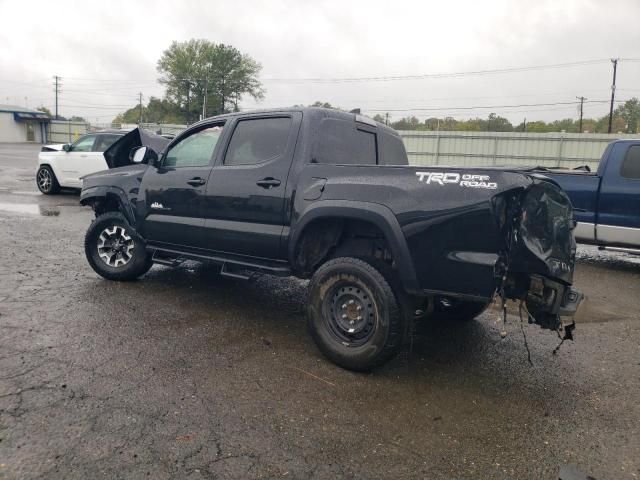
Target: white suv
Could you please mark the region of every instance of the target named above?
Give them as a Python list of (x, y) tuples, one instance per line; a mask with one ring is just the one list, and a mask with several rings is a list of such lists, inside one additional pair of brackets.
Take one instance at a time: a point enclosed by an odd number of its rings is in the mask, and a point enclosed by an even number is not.
[(61, 187), (78, 188), (82, 186), (81, 178), (86, 175), (108, 169), (103, 152), (128, 132), (116, 130), (117, 131), (105, 131), (87, 134), (81, 137), (72, 144), (66, 144), (44, 145), (38, 157), (38, 168), (36, 176), (36, 182), (39, 190), (45, 194), (56, 194)]

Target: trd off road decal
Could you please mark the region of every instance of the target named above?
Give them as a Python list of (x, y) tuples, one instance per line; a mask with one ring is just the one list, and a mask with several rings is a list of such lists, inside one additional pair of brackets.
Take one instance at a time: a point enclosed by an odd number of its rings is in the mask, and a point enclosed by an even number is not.
[(476, 188), (493, 189), (497, 189), (497, 182), (491, 182), (490, 175), (463, 174), (452, 172), (416, 172), (419, 181), (428, 184), (436, 184), (441, 185), (452, 184), (456, 184), (462, 187)]

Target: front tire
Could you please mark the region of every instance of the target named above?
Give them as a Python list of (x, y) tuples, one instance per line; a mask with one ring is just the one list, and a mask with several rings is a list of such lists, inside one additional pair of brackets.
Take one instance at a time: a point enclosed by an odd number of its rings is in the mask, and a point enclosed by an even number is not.
[(408, 320), (386, 278), (373, 266), (362, 260), (350, 257), (334, 258), (323, 265), (316, 271), (311, 280), (309, 290), (308, 325), (314, 341), (325, 356), (341, 367), (356, 371), (368, 371), (386, 362), (398, 352), (402, 345)]
[(147, 272), (152, 267), (152, 261), (143, 241), (121, 213), (117, 212), (107, 212), (97, 217), (90, 226), (85, 237), (85, 252), (87, 260), (95, 272), (108, 280), (125, 281), (134, 280)]
[(60, 186), (54, 173), (52, 169), (47, 165), (43, 165), (38, 168), (36, 176), (36, 180), (37, 186), (41, 193), (46, 194), (57, 194), (60, 190)]

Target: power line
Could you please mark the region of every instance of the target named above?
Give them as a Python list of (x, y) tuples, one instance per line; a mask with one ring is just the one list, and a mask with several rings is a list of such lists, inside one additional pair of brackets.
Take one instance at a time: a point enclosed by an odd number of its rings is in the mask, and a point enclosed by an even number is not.
[[(113, 106), (114, 105), (108, 106), (109, 105), (101, 106), (96, 106), (76, 105), (62, 104), (59, 106), (67, 108), (91, 109), (102, 110), (120, 110), (123, 108), (131, 108), (132, 106), (131, 105)], [(135, 103), (133, 106), (135, 107)]]
[[(431, 111), (454, 110), (470, 110), (491, 109), (514, 108), (548, 106), (570, 105), (574, 105), (578, 102), (572, 101), (567, 102), (537, 103), (526, 104), (504, 105), (487, 105), (463, 107), (420, 107), (400, 109), (366, 109), (367, 111), (378, 112), (397, 112), (420, 111)], [(585, 103), (607, 103), (607, 100), (592, 100)]]
[(353, 82), (380, 81), (411, 80), (415, 80), (437, 78), (446, 78), (466, 76), (473, 76), (523, 72), (535, 70), (566, 68), (599, 64), (607, 61), (610, 59), (596, 59), (581, 61), (542, 65), (515, 67), (509, 67), (494, 69), (442, 73), (387, 76), (355, 77), (345, 77), (323, 78), (319, 77), (303, 78), (289, 78), (267, 77), (262, 79), (266, 81), (295, 82), (328, 83)]
[[(346, 77), (271, 77), (267, 76), (262, 78), (263, 81), (286, 82), (304, 82), (327, 83), (408, 80), (415, 80), (433, 78), (449, 78), (453, 77), (486, 75), (523, 72), (537, 70), (565, 68), (594, 65), (607, 62), (610, 59), (594, 59), (580, 61), (538, 65), (513, 67), (507, 67), (492, 69), (476, 70), (455, 72), (439, 73), (411, 74), (407, 75)], [(105, 83), (130, 84), (143, 86), (152, 85), (157, 85), (157, 83), (144, 83), (134, 80), (108, 79), (102, 78), (76, 77), (64, 77), (70, 80), (82, 82), (103, 84)], [(173, 77), (170, 79), (176, 81), (187, 80), (204, 80), (204, 78), (184, 77)], [(623, 59), (626, 61), (640, 61), (640, 59)]]

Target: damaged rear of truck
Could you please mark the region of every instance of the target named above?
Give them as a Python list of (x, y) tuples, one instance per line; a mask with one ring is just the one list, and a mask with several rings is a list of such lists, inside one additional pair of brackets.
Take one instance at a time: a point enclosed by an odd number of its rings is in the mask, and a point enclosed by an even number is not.
[[(541, 175), (532, 174), (523, 169), (431, 167), (390, 166), (377, 169), (325, 165), (320, 172), (309, 166), (302, 174), (299, 184), (304, 193), (306, 184), (310, 190), (319, 177), (326, 178), (321, 201), (305, 205), (299, 199), (300, 220), (291, 226), (297, 233), (324, 208), (334, 208), (335, 212), (322, 212), (326, 217), (344, 215), (348, 205), (354, 205), (351, 222), (367, 221), (379, 225), (383, 244), (374, 247), (362, 239), (368, 234), (349, 233), (349, 222), (338, 227), (324, 223), (311, 238), (325, 249), (306, 249), (316, 252), (316, 258), (323, 258), (325, 250), (334, 250), (334, 255), (348, 255), (340, 251), (345, 236), (360, 237), (360, 244), (351, 251), (368, 258), (388, 259), (406, 291), (426, 316), (448, 319), (469, 319), (478, 315), (497, 297), (504, 304), (508, 300), (519, 300), (521, 311), (529, 321), (570, 338), (573, 326), (571, 320), (582, 298), (581, 293), (572, 287), (576, 247), (573, 234), (574, 224), (571, 204), (565, 193), (552, 181)], [(304, 261), (294, 257), (294, 264), (306, 263), (310, 272), (314, 270), (314, 261), (307, 256)], [(386, 208), (394, 218), (383, 220)], [(299, 243), (294, 233), (292, 241), (298, 249)], [(563, 317), (571, 323), (563, 325)]]

